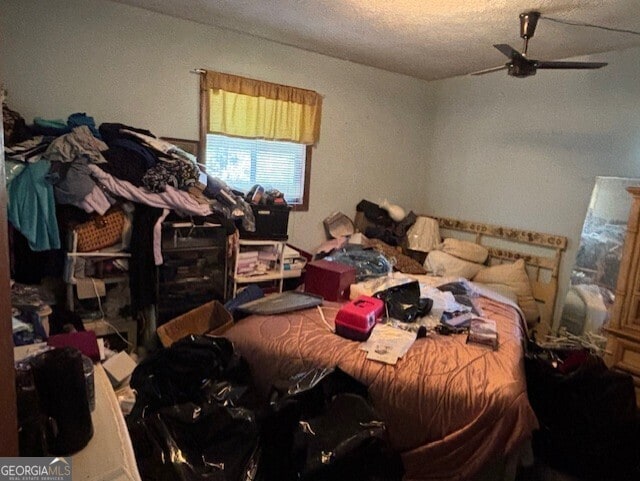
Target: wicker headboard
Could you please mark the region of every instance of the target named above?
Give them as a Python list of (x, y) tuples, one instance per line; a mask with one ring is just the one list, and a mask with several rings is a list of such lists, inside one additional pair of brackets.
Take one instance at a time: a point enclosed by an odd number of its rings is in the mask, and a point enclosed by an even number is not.
[(492, 265), (524, 259), (530, 279), (534, 297), (539, 304), (541, 316), (541, 325), (550, 327), (552, 323), (557, 295), (558, 281), (558, 276), (562, 254), (566, 250), (567, 244), (567, 237), (489, 224), (459, 220), (442, 217), (428, 216), (438, 221), (441, 237), (456, 237), (475, 242), (488, 248), (489, 254), (488, 265)]

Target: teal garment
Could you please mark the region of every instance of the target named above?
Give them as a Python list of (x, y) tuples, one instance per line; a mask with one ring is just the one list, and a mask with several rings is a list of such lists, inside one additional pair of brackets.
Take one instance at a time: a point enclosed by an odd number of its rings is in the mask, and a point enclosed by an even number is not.
[(50, 161), (40, 160), (38, 162), (26, 165), (25, 169), (8, 185), (8, 194), (9, 198), (8, 211), (9, 220), (13, 226), (27, 238), (30, 248), (34, 251), (40, 251), (60, 248), (60, 238), (56, 216), (53, 187), (45, 178), (50, 169)]
[(62, 119), (45, 119), (41, 117), (35, 117), (33, 122), (39, 125), (47, 127), (60, 128), (67, 128), (68, 126), (66, 121)]
[(26, 165), (24, 162), (16, 161), (9, 159), (5, 159), (6, 179), (6, 185), (8, 186), (14, 178), (16, 178), (22, 171)]

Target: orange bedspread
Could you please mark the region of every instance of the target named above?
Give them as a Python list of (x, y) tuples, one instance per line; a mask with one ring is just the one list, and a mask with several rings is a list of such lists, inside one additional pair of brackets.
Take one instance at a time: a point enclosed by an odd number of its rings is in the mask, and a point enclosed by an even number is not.
[[(499, 335), (499, 349), (495, 352), (483, 346), (466, 344), (466, 334), (443, 336), (435, 334), (417, 340), (405, 356), (394, 366), (366, 360), (366, 353), (359, 349), (359, 343), (342, 338), (330, 332), (322, 322), (317, 308), (274, 316), (251, 316), (240, 321), (224, 335), (233, 341), (239, 353), (247, 359), (259, 389), (265, 394), (275, 379), (282, 379), (314, 367), (338, 367), (367, 385), (375, 408), (387, 425), (392, 446), (401, 453), (406, 472), (405, 480), (469, 479), (489, 463), (509, 455), (537, 428), (537, 421), (527, 399), (523, 365), (523, 332), (517, 312), (511, 307), (486, 298), (479, 298), (485, 316), (497, 320)], [(326, 319), (332, 325), (340, 304), (326, 303), (322, 308)]]

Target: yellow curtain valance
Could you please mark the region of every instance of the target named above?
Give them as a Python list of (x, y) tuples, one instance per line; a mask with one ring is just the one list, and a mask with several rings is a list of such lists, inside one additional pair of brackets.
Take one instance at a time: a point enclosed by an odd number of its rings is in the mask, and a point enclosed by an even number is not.
[(317, 143), (319, 136), (322, 98), (317, 92), (218, 72), (206, 71), (204, 85), (209, 94), (208, 132), (248, 138), (262, 138), (272, 140), (283, 140), (311, 145)]

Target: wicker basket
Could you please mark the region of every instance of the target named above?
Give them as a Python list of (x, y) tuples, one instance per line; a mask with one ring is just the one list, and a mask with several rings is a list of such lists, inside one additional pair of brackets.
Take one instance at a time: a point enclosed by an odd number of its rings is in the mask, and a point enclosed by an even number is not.
[(119, 208), (112, 208), (102, 216), (97, 216), (90, 221), (79, 225), (74, 228), (77, 235), (77, 252), (85, 252), (99, 250), (113, 245), (121, 241), (124, 224), (124, 212)]

